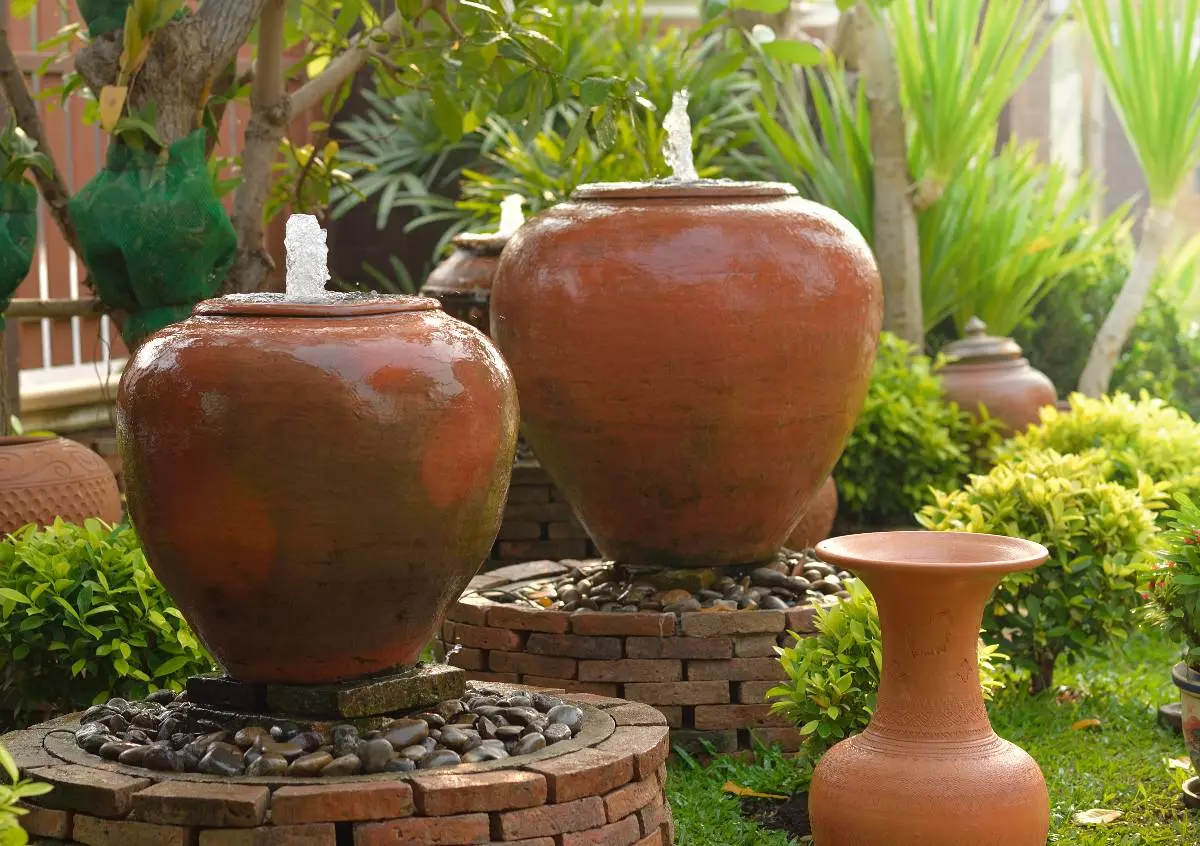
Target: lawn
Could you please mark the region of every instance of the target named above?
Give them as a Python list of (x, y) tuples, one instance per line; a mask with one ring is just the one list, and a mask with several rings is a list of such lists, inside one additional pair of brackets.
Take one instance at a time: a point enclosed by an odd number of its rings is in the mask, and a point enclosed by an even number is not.
[[(1022, 746), (1038, 760), (1047, 778), (1052, 806), (1052, 827), (1049, 843), (1059, 846), (1132, 846), (1200, 843), (1200, 811), (1187, 811), (1178, 800), (1178, 784), (1192, 773), (1169, 766), (1168, 761), (1187, 757), (1181, 738), (1156, 725), (1156, 706), (1178, 697), (1168, 674), (1176, 655), (1175, 647), (1141, 634), (1108, 659), (1091, 658), (1058, 672), (1056, 682), (1081, 694), (1075, 699), (1048, 693), (1032, 699), (1009, 691), (989, 707), (996, 732)], [(751, 764), (720, 756), (704, 767), (685, 757), (672, 762), (668, 789), (676, 820), (678, 846), (786, 846), (797, 841), (742, 819), (738, 798), (721, 792), (726, 781), (768, 793), (788, 794), (805, 779), (805, 764), (768, 751)], [(1103, 827), (1082, 827), (1071, 821), (1075, 812), (1095, 808), (1122, 810), (1125, 817)], [(1073, 724), (1085, 719), (1099, 719), (1099, 729), (1072, 729)]]

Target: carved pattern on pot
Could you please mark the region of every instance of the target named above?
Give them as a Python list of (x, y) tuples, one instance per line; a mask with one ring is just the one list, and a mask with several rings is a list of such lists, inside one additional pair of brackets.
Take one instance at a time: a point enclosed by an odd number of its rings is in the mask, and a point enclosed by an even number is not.
[(114, 475), (102, 457), (81, 444), (62, 438), (12, 438), (0, 438), (0, 532), (11, 532), (28, 523), (50, 524), (57, 516), (75, 524), (92, 517), (116, 524), (121, 518), (120, 496)]

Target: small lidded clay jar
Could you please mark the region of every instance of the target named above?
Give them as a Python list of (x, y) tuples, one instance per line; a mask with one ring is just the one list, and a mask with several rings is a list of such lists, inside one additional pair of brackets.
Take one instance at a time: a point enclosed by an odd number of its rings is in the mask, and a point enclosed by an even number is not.
[(462, 233), (451, 239), (456, 249), (448, 258), (433, 269), (419, 293), (438, 299), (446, 313), (473, 326), (486, 334), (489, 330), (489, 304), (493, 277), (503, 248), (510, 235), (497, 233)]

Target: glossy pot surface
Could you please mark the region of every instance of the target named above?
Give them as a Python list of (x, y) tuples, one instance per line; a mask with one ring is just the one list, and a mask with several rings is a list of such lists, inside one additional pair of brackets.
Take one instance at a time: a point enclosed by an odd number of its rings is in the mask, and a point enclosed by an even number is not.
[(132, 515), (151, 565), (197, 632), (232, 677), (251, 682), (317, 683), (357, 677), (413, 662), (487, 555), (498, 531), (510, 475), (519, 414), (509, 370), (489, 341), (473, 328), (444, 314), (433, 300), (411, 297), (351, 299), (336, 305), (206, 301), (190, 319), (157, 333), (138, 350), (124, 374), (118, 397), (118, 435)]
[(18, 437), (0, 437), (0, 534), (12, 532), (29, 523), (48, 526), (58, 517), (77, 525), (90, 518), (98, 518), (110, 524), (120, 523), (122, 515), (120, 495), (114, 474), (103, 458), (82, 444), (60, 437)]
[(1027, 753), (994, 734), (987, 717), (978, 674), (978, 633), (985, 603), (1003, 575), (1039, 566), (1049, 554), (1041, 544), (1007, 537), (949, 532), (885, 532), (829, 538), (816, 546), (817, 557), (860, 576), (877, 601), (883, 640), (883, 666), (875, 711), (866, 730), (832, 747), (818, 762), (810, 786), (809, 807), (815, 844), (832, 846), (1045, 846), (1049, 828), (1049, 799), (1041, 769)]
[(835, 521), (838, 507), (838, 496), (835, 482), (831, 475), (810, 502), (800, 522), (790, 535), (786, 544), (788, 548), (796, 550), (808, 549), (829, 536)]
[(706, 567), (768, 560), (782, 545), (833, 468), (856, 420), (868, 386), (882, 311), (880, 280), (869, 246), (847, 221), (828, 209), (796, 197), (791, 186), (762, 183), (583, 185), (572, 199), (530, 220), (515, 233), (502, 254), (492, 291), (492, 335), (513, 369), (521, 397), (524, 435), (606, 557), (640, 566)]

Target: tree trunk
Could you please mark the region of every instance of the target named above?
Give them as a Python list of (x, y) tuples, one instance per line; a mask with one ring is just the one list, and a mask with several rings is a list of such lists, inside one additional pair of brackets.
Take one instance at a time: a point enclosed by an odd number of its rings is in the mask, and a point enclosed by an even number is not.
[(860, 68), (864, 78), (870, 116), (874, 190), (873, 224), (874, 228), (873, 249), (883, 282), (884, 300), (883, 328), (922, 348), (924, 341), (919, 246), (915, 209), (912, 202), (907, 157), (906, 127), (900, 102), (898, 74), (886, 22), (861, 1), (854, 10), (855, 38)]
[(1130, 274), (1098, 333), (1079, 381), (1078, 390), (1087, 396), (1098, 397), (1107, 392), (1117, 362), (1142, 310), (1151, 288), (1156, 273), (1172, 236), (1174, 221), (1174, 209), (1151, 206), (1146, 213), (1141, 241), (1138, 246)]

